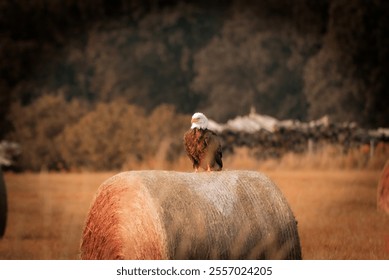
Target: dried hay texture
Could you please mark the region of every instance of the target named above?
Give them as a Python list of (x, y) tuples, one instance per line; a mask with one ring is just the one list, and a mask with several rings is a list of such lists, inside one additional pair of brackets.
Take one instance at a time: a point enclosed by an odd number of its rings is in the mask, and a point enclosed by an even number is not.
[(87, 217), (81, 244), (81, 259), (301, 259), (301, 248), (295, 218), (286, 200), (275, 184), (263, 174), (252, 171), (232, 171), (189, 173), (153, 170), (155, 171), (136, 171), (124, 172), (110, 178), (101, 185)]
[(378, 209), (382, 210), (388, 214), (389, 214), (389, 159), (384, 166), (380, 180), (378, 184), (377, 195), (377, 203)]

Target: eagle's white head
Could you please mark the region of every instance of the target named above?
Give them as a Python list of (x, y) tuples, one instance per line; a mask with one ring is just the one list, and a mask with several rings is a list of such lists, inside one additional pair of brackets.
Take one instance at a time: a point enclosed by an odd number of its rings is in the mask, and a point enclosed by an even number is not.
[(206, 116), (202, 113), (198, 112), (192, 116), (191, 123), (191, 129), (197, 128), (202, 129), (206, 129), (208, 126), (208, 120)]

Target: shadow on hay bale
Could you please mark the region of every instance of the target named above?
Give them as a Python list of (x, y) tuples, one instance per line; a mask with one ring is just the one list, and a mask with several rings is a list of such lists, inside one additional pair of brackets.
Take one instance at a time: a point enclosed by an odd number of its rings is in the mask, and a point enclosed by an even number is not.
[(378, 184), (377, 193), (377, 205), (378, 209), (383, 211), (389, 214), (389, 160), (388, 160), (385, 165), (382, 171), (381, 177)]
[(280, 191), (273, 182), (261, 173), (250, 171), (235, 171), (188, 173), (169, 171), (132, 171), (121, 173), (108, 179), (100, 186), (87, 217), (81, 243), (81, 259), (301, 259), (301, 250), (296, 221), (288, 204)]

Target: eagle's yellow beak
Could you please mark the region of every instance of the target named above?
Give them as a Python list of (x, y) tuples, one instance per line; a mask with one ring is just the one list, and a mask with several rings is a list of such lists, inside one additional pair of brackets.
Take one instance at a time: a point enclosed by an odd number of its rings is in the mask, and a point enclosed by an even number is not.
[(191, 121), (191, 123), (197, 123), (199, 119), (197, 118), (192, 118)]

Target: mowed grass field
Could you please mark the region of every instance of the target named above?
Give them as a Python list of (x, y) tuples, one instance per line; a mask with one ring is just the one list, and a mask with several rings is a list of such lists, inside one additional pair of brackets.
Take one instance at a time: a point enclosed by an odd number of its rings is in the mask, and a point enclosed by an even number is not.
[[(298, 222), (299, 231), (304, 259), (389, 259), (389, 216), (376, 210), (376, 192), (380, 171), (348, 170), (341, 171), (289, 170), (274, 170), (265, 172), (280, 188), (289, 202)], [(5, 179), (7, 187), (9, 212), (6, 234), (0, 241), (0, 259), (78, 259), (80, 240), (84, 221), (94, 195), (99, 185), (115, 173), (73, 173), (69, 174), (53, 173), (33, 174), (29, 173), (21, 174), (5, 173)]]

